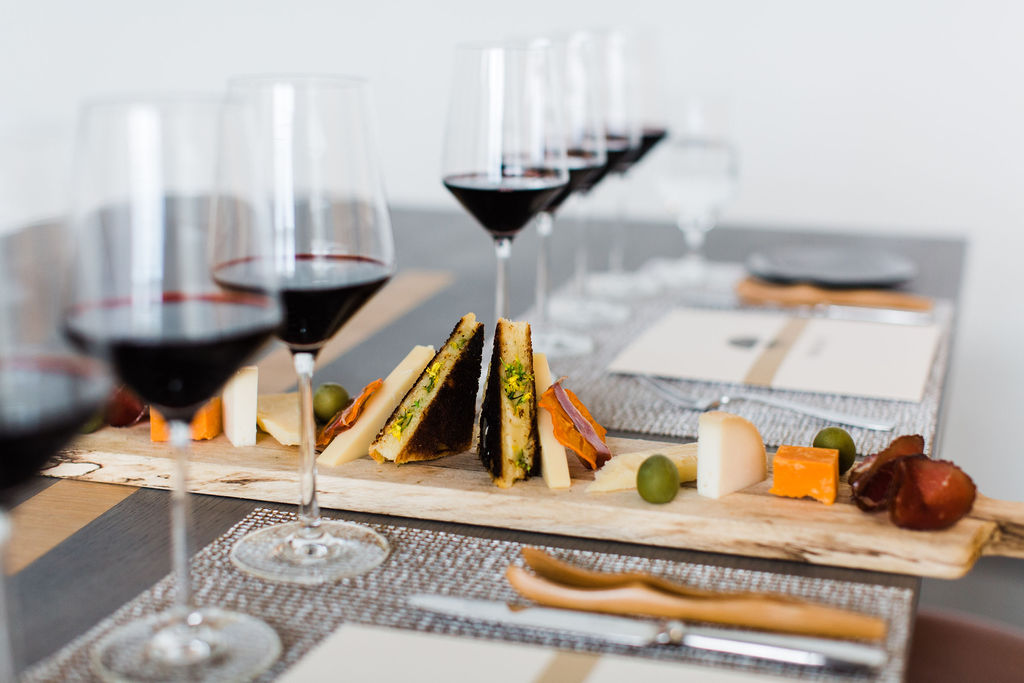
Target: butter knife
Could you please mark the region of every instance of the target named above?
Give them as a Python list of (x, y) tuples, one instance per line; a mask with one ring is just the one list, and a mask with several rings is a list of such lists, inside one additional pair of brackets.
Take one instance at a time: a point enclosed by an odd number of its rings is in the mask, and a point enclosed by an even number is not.
[(513, 607), (505, 602), (416, 593), (408, 598), (408, 604), (417, 608), (463, 618), (525, 627), (559, 630), (635, 647), (657, 644), (680, 644), (697, 649), (745, 656), (812, 667), (868, 668), (875, 669), (886, 663), (887, 655), (883, 648), (859, 643), (803, 636), (689, 626), (677, 621), (661, 623), (610, 615), (597, 614), (545, 607)]

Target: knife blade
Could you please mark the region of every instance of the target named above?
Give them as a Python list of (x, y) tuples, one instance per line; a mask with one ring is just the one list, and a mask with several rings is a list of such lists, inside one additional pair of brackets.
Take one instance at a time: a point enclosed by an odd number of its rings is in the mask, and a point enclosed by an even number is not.
[(656, 644), (680, 644), (697, 649), (733, 654), (813, 667), (834, 666), (878, 669), (887, 659), (887, 653), (880, 647), (853, 642), (803, 636), (688, 626), (676, 621), (663, 624), (618, 616), (597, 614), (545, 607), (514, 607), (504, 602), (428, 594), (414, 594), (407, 599), (413, 607), (457, 617), (527, 627), (559, 630), (635, 647)]

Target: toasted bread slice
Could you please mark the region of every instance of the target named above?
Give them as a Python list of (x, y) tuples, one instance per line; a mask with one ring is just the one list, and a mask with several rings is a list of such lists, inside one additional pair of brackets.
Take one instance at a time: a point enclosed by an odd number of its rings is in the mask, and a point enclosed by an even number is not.
[(533, 356), (530, 327), (528, 323), (499, 319), (496, 329), (490, 365), (487, 377), (480, 419), (478, 453), (482, 463), (498, 486), (504, 488), (539, 471), (540, 458), (537, 447), (536, 399), (534, 385)]
[(435, 459), (451, 453), (463, 452), (471, 448), (484, 339), (483, 324), (477, 321), (474, 313), (469, 313), (458, 322), (447, 340), (399, 403), (370, 447), (369, 454), (379, 462), (392, 461), (397, 463)]

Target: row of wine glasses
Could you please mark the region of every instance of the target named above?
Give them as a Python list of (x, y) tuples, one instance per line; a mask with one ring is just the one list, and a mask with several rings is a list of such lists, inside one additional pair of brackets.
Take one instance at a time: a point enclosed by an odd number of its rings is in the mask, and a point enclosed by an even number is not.
[[(231, 561), (254, 576), (302, 584), (316, 584), (369, 571), (388, 556), (388, 541), (367, 527), (321, 520), (317, 503), (311, 381), (316, 353), (391, 276), (395, 266), (394, 243), (377, 161), (367, 83), (347, 77), (269, 77), (233, 78), (225, 96), (104, 99), (85, 106), (79, 123), (69, 225), (73, 256), (59, 312), (48, 317), (31, 295), (52, 268), (5, 243), (0, 253), (0, 448), (6, 456), (0, 469), (0, 496), (28, 478), (89, 419), (110, 393), (105, 367), (167, 418), (174, 455), (171, 546), (176, 593), (170, 610), (115, 628), (93, 648), (93, 669), (104, 680), (246, 680), (271, 666), (281, 651), (280, 638), (269, 625), (250, 615), (193, 603), (188, 566), (187, 458), (193, 416), (244, 363), (258, 355), (275, 335), (292, 350), (301, 400), (300, 501), (298, 521), (250, 533), (233, 548)], [(64, 242), (33, 226), (18, 237), (38, 245)], [(0, 646), (0, 679), (13, 679), (10, 655)], [(53, 258), (52, 250), (36, 247), (41, 256)]]
[[(458, 46), (444, 149), (443, 183), (494, 239), (497, 254), (496, 317), (508, 316), (508, 263), (513, 237), (535, 217), (539, 238), (534, 328), (534, 347), (553, 356), (586, 354), (594, 348), (592, 339), (579, 330), (595, 324), (621, 323), (629, 316), (628, 306), (595, 296), (593, 291), (648, 295), (693, 270), (694, 256), (682, 264), (673, 260), (641, 274), (622, 272), (625, 224), (617, 226), (610, 262), (612, 272), (593, 279), (588, 273), (588, 242), (584, 219), (577, 220), (573, 283), (570, 293), (551, 300), (550, 240), (556, 216), (572, 197), (585, 208), (589, 194), (607, 177), (619, 177), (621, 187), (632, 169), (669, 135), (664, 119), (642, 115), (638, 101), (648, 98), (652, 83), (642, 75), (651, 65), (637, 57), (638, 42), (626, 32), (614, 30), (602, 32), (574, 32), (543, 39)], [(731, 193), (735, 178), (735, 154), (726, 137), (713, 137), (690, 122), (699, 120), (700, 111), (695, 109), (679, 127), (679, 135), (669, 143), (658, 188), (696, 254), (700, 237), (713, 225), (715, 214)]]

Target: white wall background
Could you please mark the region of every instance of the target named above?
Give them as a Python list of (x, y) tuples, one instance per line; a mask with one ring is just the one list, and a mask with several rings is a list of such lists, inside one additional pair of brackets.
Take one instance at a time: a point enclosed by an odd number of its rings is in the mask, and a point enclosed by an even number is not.
[[(56, 201), (27, 180), (34, 170), (63, 159), (77, 104), (87, 96), (111, 91), (217, 90), (229, 75), (246, 72), (329, 71), (362, 74), (374, 82), (386, 179), (393, 205), (455, 206), (438, 183), (439, 159), (453, 45), (459, 41), (577, 26), (627, 25), (655, 30), (660, 43), (668, 104), (690, 91), (722, 91), (733, 97), (735, 133), (743, 156), (742, 190), (727, 217), (741, 222), (969, 236), (971, 247), (945, 439), (945, 456), (961, 461), (988, 495), (1024, 501), (1024, 453), (1018, 452), (1017, 423), (1024, 408), (1024, 326), (1022, 322), (1024, 192), (1024, 3), (1006, 1), (872, 0), (845, 2), (729, 0), (710, 2), (658, 0), (521, 0), (499, 3), (470, 0), (397, 1), (279, 0), (0, 0), (0, 142), (8, 142), (0, 166), (15, 171), (4, 187), (22, 201)], [(641, 193), (632, 210), (658, 217), (660, 208)]]

